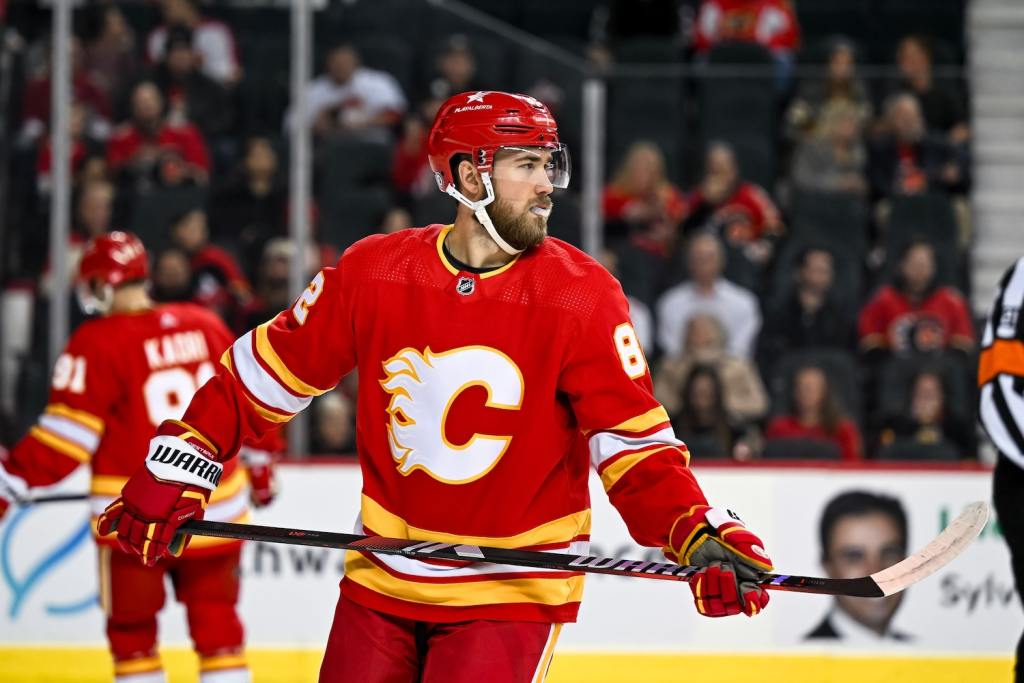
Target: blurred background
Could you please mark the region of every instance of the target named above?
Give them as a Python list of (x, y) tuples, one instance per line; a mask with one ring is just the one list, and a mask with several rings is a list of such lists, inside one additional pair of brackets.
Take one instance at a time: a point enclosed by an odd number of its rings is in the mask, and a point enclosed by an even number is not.
[[(1024, 6), (1015, 0), (286, 0), (140, 0), (71, 2), (0, 0), (0, 444), (16, 442), (45, 405), (51, 363), (82, 316), (70, 295), (79, 253), (88, 238), (117, 228), (137, 232), (151, 253), (154, 298), (208, 305), (239, 335), (289, 305), (311, 276), (365, 235), (451, 221), (456, 203), (438, 191), (426, 160), (425, 138), (439, 104), (458, 91), (511, 90), (530, 94), (550, 106), (574, 158), (572, 187), (555, 195), (549, 233), (590, 252), (621, 281), (661, 399), (699, 467), (722, 468), (722, 479), (764, 476), (774, 488), (762, 510), (783, 510), (792, 486), (811, 498), (804, 538), (826, 537), (816, 518), (831, 496), (868, 489), (907, 499), (913, 545), (928, 540), (970, 495), (987, 498), (993, 450), (976, 425), (976, 364), (980, 327), (1000, 275), (1024, 250), (1019, 217), (1024, 202)], [(306, 465), (355, 458), (354, 383), (350, 377), (289, 426), (290, 460)], [(991, 585), (1011, 591), (974, 635), (1000, 631), (1007, 642), (977, 649), (1008, 653), (1019, 629), (1005, 552), (995, 530), (988, 560), (1002, 567)], [(942, 621), (940, 607), (958, 608), (959, 584), (944, 585), (927, 606), (908, 607), (922, 630)], [(870, 509), (888, 509), (907, 549), (907, 521), (885, 496)], [(774, 478), (775, 467), (811, 467), (812, 479)], [(784, 533), (779, 514), (757, 525)], [(808, 543), (806, 572), (822, 571)], [(953, 647), (936, 634), (931, 650)]]

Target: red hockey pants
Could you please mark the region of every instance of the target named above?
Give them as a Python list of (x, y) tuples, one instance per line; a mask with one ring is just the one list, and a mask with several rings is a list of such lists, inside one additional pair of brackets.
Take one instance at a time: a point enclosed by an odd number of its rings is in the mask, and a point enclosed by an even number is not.
[(425, 623), (392, 616), (367, 608), (340, 596), (320, 673), (320, 683), (477, 683), (541, 683), (546, 676), (561, 624), (477, 620), (457, 623)]

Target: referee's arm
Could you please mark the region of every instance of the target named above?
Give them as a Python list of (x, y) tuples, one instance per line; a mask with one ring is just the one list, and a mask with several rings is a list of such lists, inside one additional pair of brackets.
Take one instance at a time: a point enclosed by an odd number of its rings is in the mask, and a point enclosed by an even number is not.
[(1024, 329), (1022, 325), (1021, 309), (1024, 304), (1024, 258), (1020, 258), (1005, 274), (999, 284), (993, 306), (985, 326), (978, 369), (979, 401), (979, 418), (983, 427), (999, 451), (1020, 466), (1024, 468)]

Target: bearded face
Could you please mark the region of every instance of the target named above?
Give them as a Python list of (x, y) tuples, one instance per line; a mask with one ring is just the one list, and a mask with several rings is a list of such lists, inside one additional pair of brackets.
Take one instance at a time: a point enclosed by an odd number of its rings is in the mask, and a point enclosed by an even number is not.
[(540, 245), (547, 233), (547, 223), (553, 204), (551, 197), (538, 197), (524, 209), (511, 201), (498, 197), (487, 210), (496, 231), (513, 248), (521, 250)]

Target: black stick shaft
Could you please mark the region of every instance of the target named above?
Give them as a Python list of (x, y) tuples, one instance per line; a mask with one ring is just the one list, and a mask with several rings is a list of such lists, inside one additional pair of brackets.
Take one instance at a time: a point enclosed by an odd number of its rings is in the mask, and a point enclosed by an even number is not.
[(67, 494), (57, 494), (41, 496), (22, 500), (18, 504), (23, 506), (40, 504), (45, 503), (68, 502), (76, 502), (88, 500), (90, 494), (84, 493), (69, 493)]
[[(190, 534), (235, 539), (362, 551), (418, 558), (428, 558), (461, 562), (484, 562), (534, 568), (606, 574), (661, 580), (689, 581), (701, 568), (665, 562), (655, 562), (464, 545), (277, 527), (195, 520), (184, 523), (180, 530)], [(764, 589), (860, 597), (882, 597), (882, 591), (870, 577), (851, 579), (831, 579), (764, 573), (757, 582)]]

